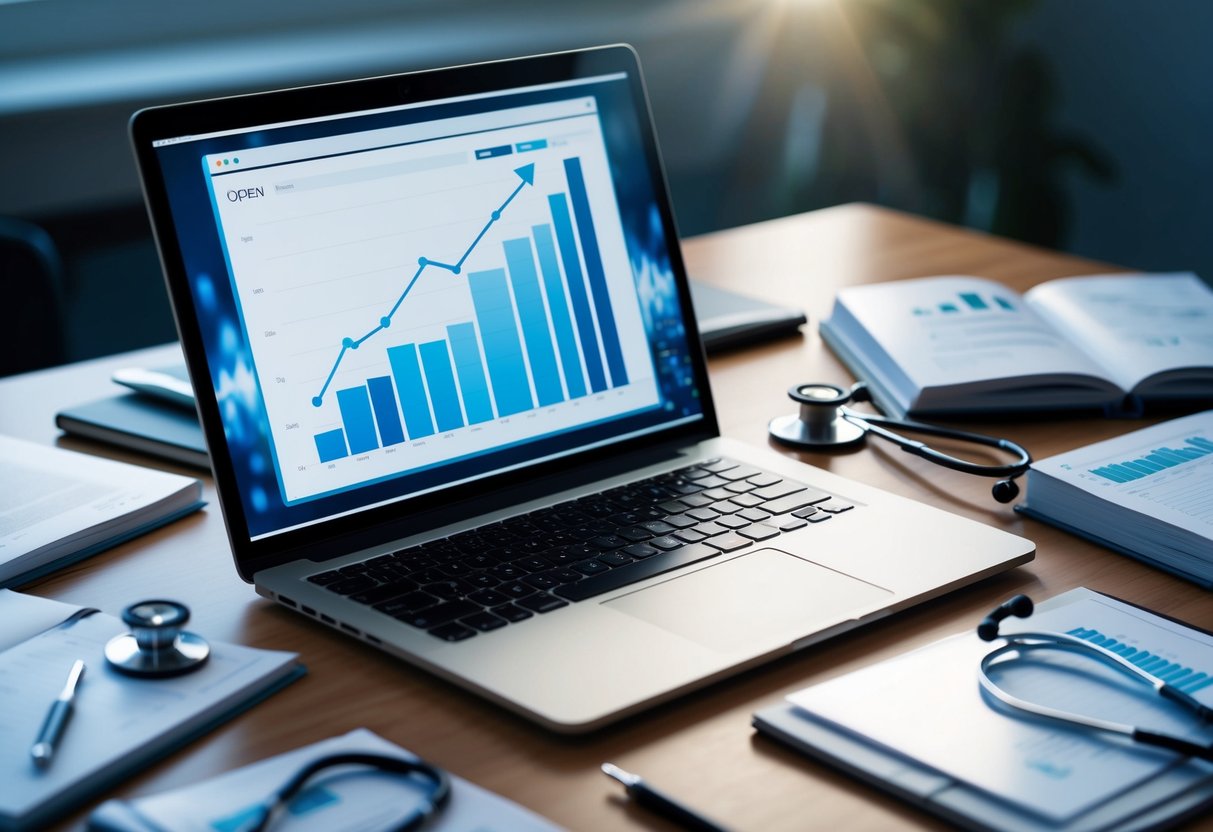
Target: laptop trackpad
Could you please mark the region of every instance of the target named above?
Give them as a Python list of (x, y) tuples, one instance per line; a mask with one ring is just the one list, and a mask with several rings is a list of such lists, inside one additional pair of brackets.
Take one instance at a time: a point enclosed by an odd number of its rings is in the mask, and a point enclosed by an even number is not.
[(713, 649), (730, 651), (750, 645), (768, 644), (773, 638), (791, 642), (876, 606), (891, 594), (888, 590), (769, 547), (603, 603), (608, 606)]

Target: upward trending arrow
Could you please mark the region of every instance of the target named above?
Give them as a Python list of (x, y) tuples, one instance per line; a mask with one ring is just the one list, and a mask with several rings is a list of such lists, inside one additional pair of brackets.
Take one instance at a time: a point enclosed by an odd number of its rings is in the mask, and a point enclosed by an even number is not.
[(534, 179), (535, 164), (532, 163), (518, 168), (517, 167), (514, 171), (526, 184), (533, 185)]

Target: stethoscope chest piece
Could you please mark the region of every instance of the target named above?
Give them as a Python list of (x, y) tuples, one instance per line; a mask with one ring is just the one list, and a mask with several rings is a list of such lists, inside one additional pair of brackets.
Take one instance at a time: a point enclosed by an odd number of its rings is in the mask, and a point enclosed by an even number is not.
[(789, 397), (800, 405), (799, 412), (776, 418), (769, 422), (769, 434), (781, 443), (800, 448), (816, 448), (839, 447), (856, 444), (863, 441), (866, 432), (864, 428), (844, 418), (841, 406), (852, 399), (852, 391), (830, 384), (814, 383), (794, 386), (788, 390)]
[(162, 600), (150, 600), (129, 606), (122, 614), (123, 622), (131, 628), (130, 632), (115, 637), (108, 642), (105, 649), (106, 660), (115, 670), (131, 676), (150, 678), (177, 676), (200, 668), (210, 655), (210, 645), (200, 636), (182, 630), (190, 615), (188, 608), (177, 602)]

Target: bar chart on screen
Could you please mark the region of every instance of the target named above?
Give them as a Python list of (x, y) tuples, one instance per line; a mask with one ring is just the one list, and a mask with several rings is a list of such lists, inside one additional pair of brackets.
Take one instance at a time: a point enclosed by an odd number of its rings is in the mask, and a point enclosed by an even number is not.
[(216, 194), (260, 188), (267, 197), (228, 203), (216, 196), (232, 275), (267, 415), (284, 500), (308, 499), (659, 406), (659, 397), (597, 117), (591, 110), (550, 122), (510, 123), (508, 111), (494, 114), (493, 129), (246, 170), (215, 187)]

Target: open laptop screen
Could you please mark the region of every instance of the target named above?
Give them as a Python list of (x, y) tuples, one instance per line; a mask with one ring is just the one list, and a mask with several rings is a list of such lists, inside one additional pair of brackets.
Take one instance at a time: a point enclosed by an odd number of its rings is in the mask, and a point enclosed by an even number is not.
[(591, 77), (450, 96), (436, 100), (152, 139), (190, 295), (173, 297), (177, 315), (196, 318), (248, 536), (254, 540), (704, 419), (704, 395), (673, 269), (644, 115), (625, 71)]

